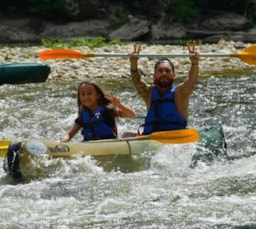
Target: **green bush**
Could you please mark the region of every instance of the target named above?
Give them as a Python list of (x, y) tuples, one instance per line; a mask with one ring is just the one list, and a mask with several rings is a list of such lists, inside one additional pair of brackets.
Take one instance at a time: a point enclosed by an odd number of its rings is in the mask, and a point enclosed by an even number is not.
[(187, 23), (193, 20), (198, 14), (198, 9), (195, 7), (194, 2), (193, 0), (175, 0), (174, 8), (174, 12), (173, 12), (176, 17), (181, 19), (183, 21)]
[[(187, 23), (194, 19), (197, 15), (204, 11), (209, 11), (214, 10), (234, 12), (239, 14), (244, 15), (254, 24), (256, 21), (256, 15), (255, 10), (251, 1), (239, 0), (173, 0), (174, 7), (170, 14), (174, 14), (177, 18)], [(63, 1), (57, 0), (0, 0), (0, 17), (10, 17), (31, 16), (44, 19), (50, 20), (56, 22), (65, 22), (69, 20), (68, 16), (66, 15), (65, 8)], [(126, 23), (127, 19), (126, 13), (130, 13), (134, 15), (143, 15), (147, 18), (153, 18), (157, 15), (155, 11), (148, 11), (147, 7), (143, 8), (139, 8), (133, 7), (137, 4), (137, 0), (106, 0), (106, 5), (114, 4), (122, 6), (125, 12), (119, 9), (116, 13), (116, 17), (119, 19), (118, 22), (110, 26), (108, 29), (113, 30), (117, 28)]]
[(75, 47), (86, 46), (90, 48), (102, 47), (105, 46), (118, 44), (119, 46), (121, 43), (122, 42), (118, 39), (115, 39), (108, 42), (105, 41), (105, 38), (101, 37), (96, 37), (98, 38), (93, 39), (86, 37), (85, 37), (81, 39), (74, 39), (66, 41), (65, 40), (57, 39), (42, 39), (42, 44), (44, 47), (51, 48), (70, 48)]
[(0, 3), (0, 16), (14, 17), (27, 16), (31, 16), (41, 18), (58, 20), (62, 19), (62, 21), (64, 16), (65, 18), (65, 6), (60, 1), (56, 0), (25, 0), (21, 1), (15, 0), (1, 0)]

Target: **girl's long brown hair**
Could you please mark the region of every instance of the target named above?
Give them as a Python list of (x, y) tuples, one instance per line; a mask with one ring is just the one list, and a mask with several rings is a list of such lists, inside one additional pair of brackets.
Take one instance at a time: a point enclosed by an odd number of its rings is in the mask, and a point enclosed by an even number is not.
[(79, 98), (79, 90), (81, 86), (85, 85), (89, 85), (93, 86), (98, 94), (100, 94), (100, 97), (98, 101), (98, 105), (101, 106), (109, 108), (107, 109), (110, 114), (110, 116), (114, 119), (116, 116), (116, 111), (111, 101), (106, 98), (105, 99), (105, 94), (104, 92), (96, 82), (92, 81), (84, 81), (80, 83), (78, 87), (77, 101), (78, 109), (78, 116), (81, 122), (82, 118), (82, 112), (85, 110), (89, 112), (90, 112), (89, 109), (82, 104)]

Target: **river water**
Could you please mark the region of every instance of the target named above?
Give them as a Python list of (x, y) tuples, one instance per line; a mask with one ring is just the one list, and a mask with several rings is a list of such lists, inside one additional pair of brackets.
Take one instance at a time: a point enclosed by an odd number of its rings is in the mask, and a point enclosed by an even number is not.
[[(182, 145), (164, 145), (155, 152), (146, 152), (143, 156), (115, 165), (115, 169), (107, 169), (95, 159), (88, 157), (66, 160), (58, 160), (62, 167), (51, 176), (24, 182), (15, 182), (0, 169), (0, 219), (0, 228), (50, 228), (54, 229), (79, 228), (209, 228), (256, 228), (256, 146), (256, 120), (255, 115), (256, 93), (256, 76), (222, 77), (215, 76), (200, 79), (191, 98), (189, 126), (200, 126), (205, 123), (212, 124), (222, 124), (226, 138), (230, 159), (217, 161), (209, 165), (201, 161), (194, 169), (189, 167), (191, 156), (196, 148), (194, 143)], [(0, 102), (0, 139), (22, 139), (29, 138), (51, 140), (59, 140), (73, 124), (77, 110), (76, 101), (77, 87), (80, 81), (69, 81), (65, 82), (51, 82), (36, 84), (10, 85), (1, 85)], [(122, 101), (128, 104), (136, 110), (138, 117), (133, 120), (119, 120), (119, 131), (130, 130), (136, 131), (138, 125), (142, 122), (145, 115), (145, 107), (142, 100), (133, 89), (130, 79), (119, 80), (98, 80), (105, 90), (112, 89), (115, 94), (121, 97)], [(131, 163), (129, 170), (123, 171), (121, 167)], [(73, 140), (80, 140), (82, 136), (78, 134)], [(0, 166), (2, 169), (3, 159), (0, 159)]]

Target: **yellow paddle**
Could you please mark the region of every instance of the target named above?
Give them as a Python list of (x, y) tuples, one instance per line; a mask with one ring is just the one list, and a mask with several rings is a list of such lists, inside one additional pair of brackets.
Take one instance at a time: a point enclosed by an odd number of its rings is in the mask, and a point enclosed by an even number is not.
[(164, 131), (160, 131), (152, 133), (148, 135), (142, 135), (134, 137), (121, 138), (115, 139), (111, 139), (96, 140), (90, 141), (90, 143), (105, 142), (110, 142), (108, 141), (114, 142), (127, 141), (125, 142), (134, 141), (138, 141), (142, 140), (143, 141), (148, 140), (152, 140), (167, 144), (181, 144), (199, 141), (200, 135), (197, 129), (189, 128), (187, 129), (176, 130)]
[(195, 142), (199, 140), (200, 136), (199, 132), (195, 129), (190, 128), (190, 129), (173, 130), (169, 131), (162, 131), (151, 133), (153, 134), (139, 136), (133, 139), (136, 140), (154, 140), (162, 143), (169, 144), (182, 144), (186, 143)]
[[(129, 57), (128, 53), (84, 53), (77, 51), (69, 49), (53, 49), (51, 50), (46, 50), (39, 53), (39, 57), (45, 60), (52, 59), (77, 59), (93, 57)], [(256, 45), (254, 45), (246, 48), (239, 52), (235, 53), (200, 53), (201, 58), (202, 57), (223, 57), (238, 58), (247, 64), (256, 65)], [(151, 54), (153, 53), (143, 54), (142, 53), (137, 56), (142, 57), (154, 57), (158, 58), (163, 57), (188, 57), (189, 55), (190, 54), (179, 53), (174, 54), (176, 53)]]
[(4, 156), (6, 155), (10, 142), (10, 140), (0, 140), (0, 158), (6, 157)]
[[(190, 128), (190, 129), (175, 130), (155, 132), (151, 134), (128, 138), (116, 139), (116, 141), (127, 141), (148, 140), (154, 140), (162, 143), (169, 144), (182, 144), (187, 143), (194, 142), (198, 141), (200, 137), (199, 132), (195, 129)], [(11, 141), (9, 140), (0, 140), (0, 158), (2, 158), (6, 155), (9, 145)], [(102, 142), (114, 141), (109, 139), (104, 139), (106, 140), (100, 140), (97, 142)], [(98, 141), (94, 141), (92, 142), (96, 142)]]

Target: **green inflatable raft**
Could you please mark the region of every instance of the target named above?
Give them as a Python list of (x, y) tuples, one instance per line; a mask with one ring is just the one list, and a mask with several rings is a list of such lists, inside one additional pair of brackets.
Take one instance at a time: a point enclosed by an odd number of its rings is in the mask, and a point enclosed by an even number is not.
[(49, 75), (51, 70), (49, 66), (45, 64), (35, 63), (10, 63), (6, 64), (0, 64), (0, 84), (11, 84), (32, 83), (36, 83), (45, 82)]

